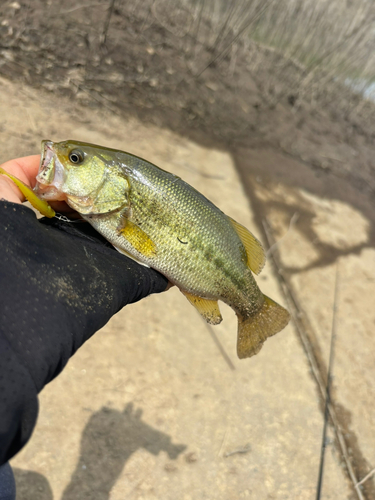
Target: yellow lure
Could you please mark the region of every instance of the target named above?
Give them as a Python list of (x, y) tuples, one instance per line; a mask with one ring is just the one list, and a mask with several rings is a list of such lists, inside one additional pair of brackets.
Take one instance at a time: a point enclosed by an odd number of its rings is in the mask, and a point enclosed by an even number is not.
[(34, 193), (32, 189), (27, 186), (20, 180), (0, 167), (0, 173), (10, 178), (16, 185), (20, 190), (25, 197), (36, 210), (37, 210), (43, 215), (49, 218), (55, 217), (55, 212), (46, 201), (41, 199)]

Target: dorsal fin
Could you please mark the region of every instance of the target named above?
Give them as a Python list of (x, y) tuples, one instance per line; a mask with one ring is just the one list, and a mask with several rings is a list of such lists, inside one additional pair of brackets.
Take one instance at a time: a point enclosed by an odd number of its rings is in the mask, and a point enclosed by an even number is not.
[(266, 259), (265, 253), (262, 245), (256, 237), (250, 233), (250, 231), (240, 224), (228, 216), (228, 218), (236, 232), (243, 244), (245, 248), (247, 256), (247, 264), (251, 271), (258, 275), (261, 271), (265, 265)]

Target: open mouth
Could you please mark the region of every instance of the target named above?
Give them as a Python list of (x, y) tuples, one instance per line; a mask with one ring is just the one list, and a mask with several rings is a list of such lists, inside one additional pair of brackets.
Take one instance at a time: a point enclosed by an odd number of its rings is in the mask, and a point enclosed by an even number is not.
[(46, 141), (42, 141), (42, 149), (41, 160), (37, 177), (36, 178), (38, 183), (48, 187), (54, 181), (55, 175), (55, 157), (53, 149), (53, 142), (45, 140)]
[(39, 169), (39, 173), (45, 169), (48, 166), (52, 159), (54, 154), (53, 149), (52, 150), (53, 142), (51, 141), (46, 140), (42, 141), (42, 148), (41, 161)]
[(66, 198), (61, 192), (64, 179), (64, 169), (57, 157), (54, 148), (54, 143), (45, 139), (42, 143), (42, 147), (41, 160), (37, 177), (36, 178), (37, 182), (34, 191), (42, 198), (48, 200), (61, 200)]

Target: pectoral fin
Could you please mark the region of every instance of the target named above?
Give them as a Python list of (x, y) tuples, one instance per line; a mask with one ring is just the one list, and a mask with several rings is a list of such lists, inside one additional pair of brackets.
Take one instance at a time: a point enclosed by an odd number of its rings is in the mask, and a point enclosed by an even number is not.
[(205, 299), (200, 297), (181, 290), (181, 291), (207, 322), (214, 325), (219, 324), (222, 320), (222, 318), (217, 301)]
[(124, 220), (123, 227), (119, 229), (119, 233), (125, 237), (127, 241), (131, 244), (134, 249), (145, 257), (148, 258), (155, 256), (157, 252), (155, 243), (151, 239), (140, 227), (128, 220)]
[(247, 258), (247, 264), (251, 271), (258, 275), (261, 271), (265, 265), (266, 259), (265, 253), (262, 245), (257, 238), (253, 235), (243, 226), (234, 220), (232, 218), (228, 217), (232, 225), (243, 244), (246, 250)]
[(43, 215), (49, 218), (55, 217), (55, 212), (46, 201), (39, 198), (33, 191), (33, 190), (17, 178), (12, 175), (4, 170), (0, 166), (0, 174), (6, 175), (8, 177), (13, 181), (25, 197), (35, 209), (39, 211)]

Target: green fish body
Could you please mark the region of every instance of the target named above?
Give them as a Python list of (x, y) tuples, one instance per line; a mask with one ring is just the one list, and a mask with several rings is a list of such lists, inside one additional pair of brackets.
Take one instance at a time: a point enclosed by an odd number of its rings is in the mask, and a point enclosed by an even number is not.
[(227, 216), (200, 193), (178, 177), (142, 159), (124, 152), (73, 141), (57, 143), (44, 140), (41, 164), (37, 179), (36, 193), (44, 200), (64, 200), (120, 251), (142, 264), (158, 270), (176, 285), (209, 323), (216, 324), (222, 320), (217, 300), (225, 301), (236, 313), (239, 321), (237, 351), (239, 358), (249, 357), (257, 353), (265, 340), (285, 327), (289, 320), (289, 312), (261, 293), (252, 274), (260, 272), (265, 262), (264, 251), (259, 241), (245, 228)]

